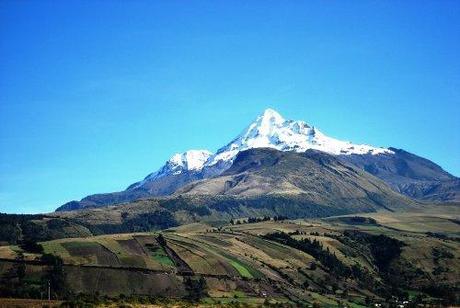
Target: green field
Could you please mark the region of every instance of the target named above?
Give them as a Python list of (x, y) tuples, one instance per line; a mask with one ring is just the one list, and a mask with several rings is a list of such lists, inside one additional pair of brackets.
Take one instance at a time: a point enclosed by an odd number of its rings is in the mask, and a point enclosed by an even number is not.
[(163, 265), (170, 266), (174, 266), (174, 263), (172, 259), (167, 255), (165, 251), (162, 247), (158, 247), (153, 253), (152, 251), (152, 258), (158, 262)]
[(252, 274), (249, 272), (247, 268), (242, 265), (238, 262), (236, 261), (230, 260), (230, 264), (237, 269), (241, 277), (248, 278), (253, 278)]

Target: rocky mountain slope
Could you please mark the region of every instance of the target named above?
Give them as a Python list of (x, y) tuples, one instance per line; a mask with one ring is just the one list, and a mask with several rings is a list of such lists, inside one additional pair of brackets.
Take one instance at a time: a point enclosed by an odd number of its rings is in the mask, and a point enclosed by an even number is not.
[(407, 207), (415, 203), (411, 200), (393, 191), (383, 182), (370, 174), (340, 160), (335, 156), (314, 150), (308, 150), (302, 153), (284, 152), (272, 149), (262, 148), (264, 149), (251, 149), (239, 153), (231, 167), (219, 176), (209, 179), (194, 182), (177, 191), (176, 195), (224, 195), (250, 197), (276, 195), (299, 196), (306, 201), (323, 206), (327, 206), (350, 209), (354, 211), (367, 211), (385, 208), (390, 210)]
[(444, 170), (438, 165), (429, 160), (410, 153), (401, 149), (389, 148), (393, 154), (387, 154), (371, 155), (367, 154), (363, 155), (341, 155), (340, 158), (361, 168), (386, 182), (396, 191), (416, 199), (428, 201), (453, 202), (460, 202), (460, 179), (450, 174)]

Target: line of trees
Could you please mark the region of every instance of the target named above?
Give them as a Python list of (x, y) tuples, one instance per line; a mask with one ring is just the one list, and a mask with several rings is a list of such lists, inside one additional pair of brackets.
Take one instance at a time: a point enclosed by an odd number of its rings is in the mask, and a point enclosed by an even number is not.
[(122, 213), (122, 224), (104, 224), (96, 225), (80, 223), (89, 229), (94, 235), (103, 234), (111, 234), (131, 232), (146, 232), (154, 230), (166, 229), (172, 227), (178, 226), (178, 223), (172, 213), (166, 210), (159, 210), (149, 213), (144, 213), (137, 215), (133, 215), (132, 217), (126, 212)]
[(231, 219), (230, 222), (233, 225), (247, 223), (255, 223), (267, 221), (272, 221), (270, 220), (277, 221), (282, 221), (288, 219), (288, 217), (280, 215), (272, 217), (267, 216), (259, 217), (253, 217), (237, 219)]

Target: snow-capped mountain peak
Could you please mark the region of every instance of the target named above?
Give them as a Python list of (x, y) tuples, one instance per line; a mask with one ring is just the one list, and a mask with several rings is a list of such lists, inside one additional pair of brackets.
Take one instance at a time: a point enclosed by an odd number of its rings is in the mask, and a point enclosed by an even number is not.
[(322, 133), (316, 128), (303, 121), (286, 120), (278, 113), (271, 109), (267, 109), (236, 138), (228, 144), (222, 148), (206, 162), (205, 166), (211, 166), (220, 162), (226, 162), (225, 167), (230, 166), (238, 152), (253, 148), (260, 148), (264, 147), (273, 148), (283, 151), (290, 151), (303, 152), (309, 149), (314, 149), (336, 155), (365, 154), (369, 154), (392, 153), (387, 149), (374, 147), (367, 145), (352, 144), (351, 142), (338, 140), (327, 136)]
[(206, 150), (192, 150), (173, 155), (162, 168), (155, 172), (150, 174), (142, 181), (130, 186), (130, 189), (139, 187), (148, 182), (170, 175), (178, 175), (185, 172), (197, 173), (202, 172), (203, 177), (217, 175), (224, 171), (232, 165), (234, 159), (239, 152), (253, 148), (273, 148), (282, 151), (289, 151), (304, 152), (309, 149), (313, 149), (336, 155), (365, 154), (376, 154), (393, 153), (390, 149), (378, 148), (367, 145), (353, 143), (339, 140), (326, 136), (315, 127), (309, 125), (303, 121), (285, 120), (279, 113), (272, 109), (267, 109), (256, 118), (245, 130), (233, 140), (214, 154)]
[(267, 133), (276, 126), (282, 125), (285, 121), (285, 120), (279, 113), (274, 110), (269, 108), (264, 111), (263, 114), (259, 115), (256, 120), (252, 125), (256, 125), (261, 132), (262, 133)]

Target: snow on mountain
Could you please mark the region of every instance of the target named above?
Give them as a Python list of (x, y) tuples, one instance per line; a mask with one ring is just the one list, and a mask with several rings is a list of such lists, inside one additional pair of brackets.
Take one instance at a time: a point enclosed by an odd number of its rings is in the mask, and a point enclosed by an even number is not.
[(354, 144), (350, 142), (338, 140), (327, 136), (322, 133), (316, 128), (302, 121), (285, 120), (280, 114), (271, 109), (267, 109), (236, 138), (228, 144), (220, 149), (214, 154), (206, 150), (192, 150), (182, 153), (178, 153), (171, 157), (161, 169), (149, 175), (142, 181), (130, 186), (130, 190), (142, 186), (144, 183), (155, 180), (168, 175), (176, 175), (186, 172), (199, 172), (205, 169), (212, 175), (217, 175), (229, 168), (237, 154), (241, 151), (253, 148), (272, 148), (283, 151), (289, 151), (304, 152), (309, 149), (314, 149), (336, 155), (365, 154), (374, 154), (393, 153), (390, 149), (378, 148), (367, 145), (359, 144)]
[(239, 152), (252, 148), (259, 148), (263, 147), (272, 148), (283, 151), (290, 151), (303, 152), (309, 149), (314, 149), (336, 155), (365, 154), (372, 154), (393, 153), (389, 150), (384, 148), (378, 148), (367, 145), (360, 145), (345, 141), (341, 141), (327, 136), (320, 132), (317, 128), (313, 127), (302, 121), (285, 120), (280, 114), (271, 109), (267, 109), (234, 140), (224, 147), (218, 150), (216, 154), (210, 157), (204, 166), (211, 166), (219, 162), (232, 162), (234, 158)]
[(155, 172), (148, 175), (144, 180), (133, 185), (128, 189), (134, 189), (139, 187), (143, 185), (144, 183), (155, 180), (164, 176), (171, 175), (176, 175), (180, 174), (185, 171), (192, 172), (197, 172), (201, 171), (205, 163), (209, 158), (213, 154), (206, 150), (189, 150), (189, 151), (174, 154), (165, 164), (162, 168)]

